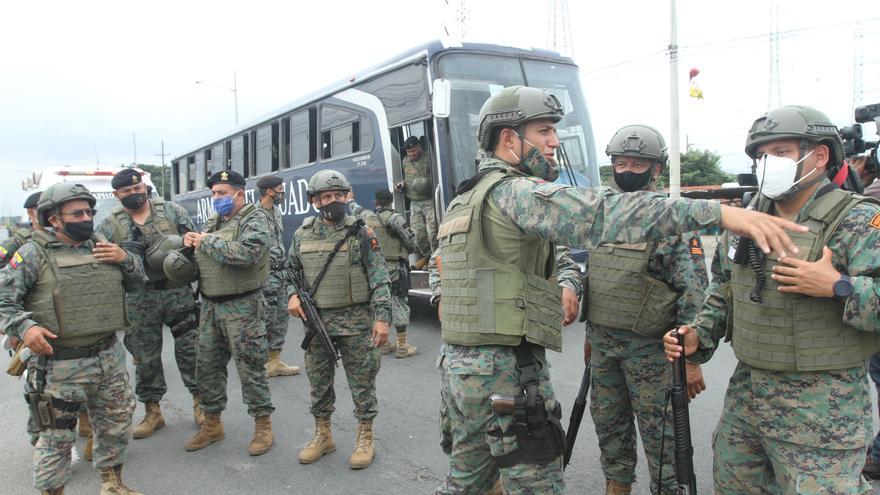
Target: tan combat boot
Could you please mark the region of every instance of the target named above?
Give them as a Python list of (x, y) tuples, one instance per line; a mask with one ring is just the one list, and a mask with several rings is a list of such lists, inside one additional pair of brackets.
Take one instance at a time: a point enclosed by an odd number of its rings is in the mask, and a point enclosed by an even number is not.
[(280, 358), (280, 351), (269, 351), (269, 358), (266, 364), (266, 368), (268, 377), (287, 376), (296, 375), (300, 373), (300, 368), (296, 366), (285, 364)]
[(89, 419), (87, 411), (80, 411), (79, 415), (78, 426), (78, 435), (81, 437), (90, 437), (92, 434), (92, 430)]
[(398, 329), (397, 334), (397, 343), (396, 358), (405, 358), (413, 356), (419, 353), (417, 347), (410, 345), (407, 341), (407, 335), (405, 330), (401, 332)]
[(372, 420), (361, 421), (358, 426), (355, 449), (353, 451), (350, 458), (350, 467), (353, 469), (362, 469), (368, 467), (372, 462), (374, 455), (373, 439)]
[(41, 495), (63, 495), (64, 493), (64, 486), (56, 488), (41, 491)]
[(384, 345), (379, 348), (380, 355), (386, 355), (397, 352), (397, 346), (389, 337)]
[(221, 440), (225, 437), (223, 425), (220, 419), (220, 414), (205, 413), (203, 422), (200, 426), (199, 431), (189, 440), (185, 446), (186, 451), (194, 451), (199, 450), (213, 443)]
[(614, 480), (606, 480), (606, 490), (605, 495), (631, 495), (631, 484), (627, 484), (618, 482)]
[(112, 467), (101, 468), (100, 471), (101, 480), (102, 480), (100, 495), (143, 495), (139, 493), (129, 488), (123, 483), (121, 474), (122, 470), (122, 464)]
[(165, 422), (158, 402), (146, 402), (145, 404), (146, 414), (141, 423), (134, 429), (133, 438), (137, 439), (141, 439), (149, 437), (157, 431), (165, 426)]
[(200, 403), (200, 394), (194, 394), (192, 397), (193, 405), (194, 421), (197, 426), (201, 426), (204, 421), (204, 414), (201, 408)]
[(485, 494), (483, 495), (503, 495), (503, 491), (501, 479), (499, 478), (497, 481), (489, 491), (485, 492)]
[(302, 464), (310, 464), (315, 462), (325, 455), (335, 451), (335, 444), (332, 434), (330, 417), (323, 418), (319, 417), (315, 417), (316, 430), (314, 437), (304, 449), (298, 454), (298, 461)]
[(416, 270), (421, 270), (427, 265), (429, 261), (427, 257), (422, 257), (413, 264), (413, 268)]
[(84, 458), (91, 463), (93, 460), (93, 437), (91, 434), (87, 439), (84, 447), (83, 454)]
[(254, 456), (261, 455), (269, 451), (273, 443), (273, 437), (271, 417), (270, 415), (255, 417), (255, 429), (253, 437), (248, 449), (249, 455)]

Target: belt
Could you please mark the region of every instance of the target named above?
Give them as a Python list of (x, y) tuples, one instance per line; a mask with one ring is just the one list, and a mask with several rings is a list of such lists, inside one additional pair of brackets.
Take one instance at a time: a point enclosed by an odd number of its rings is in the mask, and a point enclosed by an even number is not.
[(258, 292), (262, 290), (262, 286), (257, 288), (243, 293), (229, 295), (219, 296), (208, 296), (201, 292), (201, 296), (207, 300), (213, 303), (223, 303), (227, 302), (248, 296)]
[(88, 358), (96, 356), (100, 353), (110, 348), (116, 343), (117, 339), (114, 333), (89, 346), (85, 347), (74, 347), (70, 348), (56, 347), (53, 354), (48, 358), (55, 360), (68, 360)]

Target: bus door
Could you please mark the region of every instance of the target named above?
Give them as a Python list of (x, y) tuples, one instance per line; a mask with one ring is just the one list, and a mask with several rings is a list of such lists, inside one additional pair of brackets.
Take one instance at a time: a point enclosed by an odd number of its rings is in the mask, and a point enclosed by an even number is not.
[[(403, 180), (403, 167), (407, 154), (405, 143), (411, 137), (415, 137), (418, 141), (422, 154), (428, 159), (431, 176), (431, 195), (435, 191), (438, 183), (436, 169), (437, 165), (435, 149), (432, 137), (433, 133), (430, 120), (424, 120), (391, 129), (394, 167), (394, 176), (395, 184), (400, 184)], [(405, 213), (409, 219), (410, 201), (402, 190), (395, 188), (394, 194), (396, 210), (401, 213)]]

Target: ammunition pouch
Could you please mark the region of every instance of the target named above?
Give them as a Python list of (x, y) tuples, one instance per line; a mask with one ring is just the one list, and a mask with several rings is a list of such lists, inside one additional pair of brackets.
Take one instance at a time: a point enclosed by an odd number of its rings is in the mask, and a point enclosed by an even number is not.
[(397, 280), (391, 282), (390, 290), (392, 296), (407, 297), (411, 286), (409, 271), (406, 261), (399, 261), (400, 269), (398, 272), (400, 275)]
[(559, 402), (548, 414), (543, 397), (538, 392), (538, 382), (534, 359), (530, 349), (533, 344), (523, 343), (515, 348), (517, 363), (520, 373), (519, 382), (525, 393), (514, 398), (514, 423), (512, 431), (502, 432), (490, 432), (491, 435), (506, 436), (515, 435), (518, 447), (515, 451), (492, 457), (499, 468), (506, 468), (519, 464), (547, 464), (557, 459), (565, 450), (565, 432), (561, 425), (562, 410)]
[(72, 430), (76, 428), (78, 413), (81, 408), (81, 402), (70, 402), (55, 398), (44, 392), (46, 377), (45, 367), (48, 357), (40, 356), (38, 360), (36, 371), (36, 388), (27, 390), (25, 398), (30, 410), (33, 425), (40, 431), (52, 429), (65, 429)]
[(27, 367), (27, 360), (22, 360), (21, 356), (23, 352), (27, 347), (25, 347), (22, 341), (19, 345), (9, 364), (7, 369), (7, 373), (12, 376), (21, 377)]
[(40, 432), (42, 431), (56, 428), (55, 417), (55, 412), (52, 403), (52, 396), (34, 391), (27, 394), (26, 399), (29, 406), (32, 419), (34, 424)]

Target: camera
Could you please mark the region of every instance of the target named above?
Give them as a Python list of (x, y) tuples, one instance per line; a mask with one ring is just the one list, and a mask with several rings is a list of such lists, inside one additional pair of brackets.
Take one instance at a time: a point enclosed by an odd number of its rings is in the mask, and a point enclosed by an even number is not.
[(876, 103), (857, 107), (854, 111), (854, 119), (856, 123), (840, 128), (838, 131), (843, 141), (845, 158), (848, 158), (865, 153), (869, 153), (865, 165), (865, 172), (876, 174), (880, 169), (880, 165), (877, 158), (877, 150), (879, 141), (865, 141), (862, 124), (868, 122), (874, 122), (876, 127), (876, 132), (880, 137), (880, 103)]

